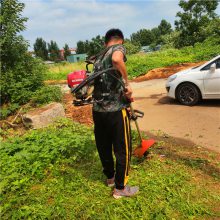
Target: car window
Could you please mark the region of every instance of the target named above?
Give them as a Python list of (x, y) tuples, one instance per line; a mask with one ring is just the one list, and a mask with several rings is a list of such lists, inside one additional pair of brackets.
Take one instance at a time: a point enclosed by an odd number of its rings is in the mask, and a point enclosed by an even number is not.
[(216, 63), (216, 68), (219, 69), (220, 69), (220, 58), (218, 58), (218, 59), (212, 62), (201, 69), (201, 71), (209, 70), (211, 65), (214, 63)]
[(218, 60), (217, 58), (216, 64), (216, 68), (219, 69), (220, 69), (220, 57)]

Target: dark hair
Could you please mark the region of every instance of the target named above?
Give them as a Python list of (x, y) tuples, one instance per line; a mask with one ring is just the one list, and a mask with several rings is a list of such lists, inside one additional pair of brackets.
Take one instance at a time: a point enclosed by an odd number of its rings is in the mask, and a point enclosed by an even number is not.
[(113, 38), (118, 38), (124, 40), (124, 36), (121, 30), (119, 29), (111, 29), (107, 31), (105, 35), (105, 43), (107, 43)]

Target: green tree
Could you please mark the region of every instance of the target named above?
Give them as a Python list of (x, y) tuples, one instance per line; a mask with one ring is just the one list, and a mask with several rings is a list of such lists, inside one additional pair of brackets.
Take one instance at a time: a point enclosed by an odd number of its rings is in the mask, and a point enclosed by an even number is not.
[(34, 48), (35, 54), (36, 56), (42, 58), (43, 60), (47, 60), (48, 58), (48, 54), (47, 45), (46, 41), (45, 41), (41, 38), (37, 38), (34, 44)]
[(179, 38), (178, 41), (178, 47), (188, 46), (189, 45), (193, 45), (197, 42), (202, 42), (205, 38), (207, 36), (202, 35), (200, 31), (203, 27), (207, 27), (211, 20), (215, 18), (216, 16), (215, 11), (218, 5), (218, 0), (210, 0), (212, 1), (203, 0), (197, 1), (199, 0), (180, 0), (179, 5), (182, 8), (183, 12), (178, 12), (176, 16), (180, 19), (175, 21), (176, 30), (180, 32)]
[(18, 35), (21, 31), (25, 30), (25, 23), (28, 19), (22, 16), (22, 12), (24, 8), (24, 4), (17, 0), (1, 0), (1, 39), (0, 43), (1, 49), (1, 74), (0, 78), (1, 92), (1, 105), (6, 104), (8, 105), (14, 103), (22, 104), (30, 100), (31, 94), (43, 85), (43, 79), (44, 65), (38, 60), (34, 58), (29, 54), (27, 49), (28, 47), (27, 41), (24, 40), (22, 36)]
[(88, 54), (90, 50), (90, 41), (86, 40), (84, 43), (84, 52), (82, 53), (87, 53)]
[(77, 44), (77, 48), (76, 53), (79, 54), (85, 53), (85, 42), (81, 41), (78, 41)]
[(171, 24), (164, 19), (162, 19), (159, 25), (158, 26), (158, 27), (151, 29), (152, 34), (154, 37), (154, 41), (151, 45), (152, 49), (153, 49), (159, 44), (165, 44), (164, 40), (166, 36), (171, 34), (173, 30), (172, 29)]
[(202, 35), (206, 37), (204, 38), (213, 37), (211, 36), (218, 38), (220, 38), (220, 18), (216, 18), (212, 20), (207, 26), (200, 29), (201, 36)]
[(132, 34), (130, 38), (131, 38), (132, 43), (134, 44), (138, 43), (142, 46), (152, 45), (150, 46), (154, 47), (157, 45), (162, 43), (163, 42), (161, 36), (168, 34), (170, 34), (172, 31), (171, 24), (165, 20), (163, 19), (159, 25), (160, 26), (150, 29), (152, 30), (146, 29), (142, 29)]
[(164, 49), (167, 48), (175, 48), (176, 46), (176, 44), (175, 44), (179, 38), (179, 32), (177, 31), (173, 31), (169, 34), (168, 34), (161, 36), (161, 39), (163, 43), (163, 47)]
[(56, 42), (52, 40), (51, 39), (50, 43), (48, 43), (49, 59), (53, 61), (58, 61), (60, 58), (60, 51), (58, 46)]
[(26, 41), (20, 36), (16, 35), (20, 32), (25, 30), (25, 26), (24, 24), (27, 20), (27, 18), (20, 15), (24, 8), (24, 4), (19, 2), (15, 0), (1, 0), (1, 9), (1, 36), (0, 40), (1, 52), (1, 70), (6, 71), (12, 67), (17, 63), (15, 62), (19, 60), (19, 53), (21, 49), (21, 53), (26, 51), (28, 46)]
[(171, 24), (164, 19), (162, 19), (160, 24), (159, 24), (158, 28), (160, 32), (160, 35), (164, 35), (169, 34), (173, 31), (172, 30)]
[(154, 36), (151, 31), (151, 30), (146, 29), (142, 29), (138, 31), (137, 32), (132, 34), (131, 36), (131, 40), (133, 44), (138, 43), (142, 46), (150, 45), (153, 41), (154, 43)]
[(104, 49), (104, 37), (102, 37), (99, 35), (97, 35), (97, 36), (91, 39), (91, 41), (85, 40), (87, 41), (78, 41), (77, 44), (77, 54), (84, 53), (85, 53), (89, 56), (90, 56), (94, 55), (98, 53), (103, 49)]
[(71, 54), (71, 52), (69, 48), (68, 44), (65, 44), (64, 49), (64, 56), (65, 60), (67, 60), (67, 56), (70, 56)]
[(156, 45), (161, 43), (161, 32), (159, 28), (157, 27), (151, 29), (151, 33), (153, 37), (153, 41), (152, 41), (151, 45), (155, 45), (156, 47)]
[(133, 54), (134, 54), (140, 51), (141, 46), (137, 44), (133, 44), (130, 40), (125, 40), (124, 46), (125, 46), (127, 54), (130, 54), (128, 55)]
[(89, 42), (88, 49), (86, 52), (88, 55), (89, 56), (90, 56), (94, 55), (98, 53), (103, 49), (104, 49), (104, 38), (99, 35), (98, 35)]

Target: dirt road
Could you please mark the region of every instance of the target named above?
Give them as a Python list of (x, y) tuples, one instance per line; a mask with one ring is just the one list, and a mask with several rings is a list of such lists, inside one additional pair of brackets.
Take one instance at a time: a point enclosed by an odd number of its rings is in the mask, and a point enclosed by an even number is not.
[[(145, 112), (145, 117), (139, 120), (141, 130), (148, 132), (150, 135), (165, 134), (166, 138), (170, 136), (181, 142), (186, 142), (189, 144), (201, 146), (220, 152), (220, 100), (209, 100), (201, 102), (199, 105), (191, 107), (181, 105), (166, 96), (165, 83), (166, 79), (161, 79), (181, 70), (186, 69), (202, 63), (186, 63), (184, 64), (180, 64), (167, 67), (159, 68), (149, 71), (146, 75), (138, 77), (133, 80), (132, 84), (135, 100), (134, 107)], [(76, 121), (90, 125), (94, 122), (92, 122), (91, 106), (75, 107), (72, 104), (72, 94), (66, 93), (64, 98), (64, 102), (66, 105), (66, 116)], [(68, 91), (69, 89), (66, 85), (62, 85), (67, 88), (64, 90)]]
[(201, 146), (220, 152), (220, 100), (207, 100), (202, 102), (197, 106), (190, 107), (181, 105), (176, 101), (171, 99), (166, 96), (165, 83), (166, 79), (155, 79), (137, 83), (133, 82), (132, 85), (135, 100), (134, 104), (134, 108), (144, 111), (145, 115), (144, 119), (139, 119), (140, 129), (152, 133), (152, 134), (163, 133), (176, 138), (185, 140), (192, 142), (196, 145)]

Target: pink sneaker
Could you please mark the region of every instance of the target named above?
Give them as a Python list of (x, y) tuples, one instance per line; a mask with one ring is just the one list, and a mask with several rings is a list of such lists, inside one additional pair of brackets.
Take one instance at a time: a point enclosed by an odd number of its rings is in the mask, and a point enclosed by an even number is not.
[(139, 190), (139, 187), (136, 186), (132, 187), (131, 187), (127, 185), (123, 188), (125, 189), (120, 190), (115, 188), (113, 192), (113, 196), (116, 200), (117, 199), (124, 197), (131, 197), (137, 194)]
[(110, 179), (108, 179), (107, 178), (106, 183), (108, 187), (111, 187), (115, 186), (115, 178), (114, 177)]

